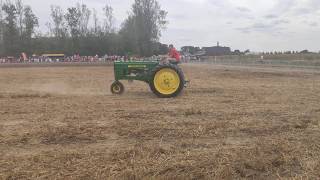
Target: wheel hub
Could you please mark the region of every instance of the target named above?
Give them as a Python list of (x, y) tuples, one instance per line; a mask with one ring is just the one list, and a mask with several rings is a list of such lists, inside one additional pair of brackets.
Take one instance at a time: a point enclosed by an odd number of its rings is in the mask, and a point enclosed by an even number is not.
[(113, 89), (115, 92), (119, 92), (120, 90), (119, 86), (114, 86)]

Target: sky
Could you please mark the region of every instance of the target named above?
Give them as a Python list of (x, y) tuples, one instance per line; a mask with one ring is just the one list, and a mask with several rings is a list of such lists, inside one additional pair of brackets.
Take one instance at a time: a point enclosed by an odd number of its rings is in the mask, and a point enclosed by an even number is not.
[[(204, 47), (209, 46), (215, 46), (219, 40), (221, 46), (227, 46), (234, 49), (257, 51), (282, 51), (291, 50), (298, 51), (306, 49), (317, 52), (320, 52), (320, 0), (158, 0), (161, 5), (162, 9), (167, 11), (169, 23), (162, 34), (161, 43), (173, 44), (178, 48), (188, 45)], [(119, 28), (121, 24), (127, 17), (134, 0), (24, 0), (24, 4), (31, 5), (35, 13), (39, 18), (41, 31), (47, 31), (46, 23), (50, 21), (50, 5), (59, 5), (65, 9), (68, 7), (73, 6), (78, 2), (86, 4), (90, 8), (96, 8), (102, 20), (102, 8), (107, 4), (113, 7), (116, 25)]]

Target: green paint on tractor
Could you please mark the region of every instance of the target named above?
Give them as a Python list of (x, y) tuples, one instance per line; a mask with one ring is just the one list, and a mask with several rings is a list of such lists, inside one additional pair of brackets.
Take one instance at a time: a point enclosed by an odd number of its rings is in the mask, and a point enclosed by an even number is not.
[(132, 61), (124, 62), (116, 61), (118, 62), (114, 62), (114, 67), (115, 79), (116, 81), (123, 80), (134, 80), (143, 81), (147, 83), (149, 83), (151, 79), (151, 74), (152, 70), (156, 68), (159, 64), (159, 62), (157, 61)]

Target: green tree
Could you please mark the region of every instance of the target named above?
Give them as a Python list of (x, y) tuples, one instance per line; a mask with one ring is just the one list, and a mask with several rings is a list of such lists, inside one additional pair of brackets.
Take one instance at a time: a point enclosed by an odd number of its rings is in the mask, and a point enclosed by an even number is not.
[(97, 15), (97, 10), (95, 9), (93, 9), (93, 30), (92, 28), (91, 33), (94, 35), (98, 35), (101, 31), (102, 28), (101, 27), (99, 23), (99, 19)]
[(22, 41), (22, 37), (24, 28), (23, 26), (24, 12), (24, 5), (22, 1), (23, 0), (16, 0), (15, 3), (16, 10), (17, 16), (17, 25), (20, 38), (21, 42)]
[(4, 45), (5, 54), (10, 55), (18, 55), (19, 53), (19, 45), (18, 47), (19, 41), (19, 34), (17, 28), (17, 12), (14, 4), (13, 4), (9, 1), (7, 1), (7, 2), (3, 4), (2, 9), (3, 10), (5, 15), (4, 22), (4, 29), (3, 35), (4, 35), (3, 39)]
[(103, 8), (104, 16), (105, 16), (104, 25), (104, 31), (106, 34), (111, 33), (113, 33), (115, 31), (114, 27), (114, 23), (113, 8), (111, 6), (107, 5)]
[(51, 18), (53, 22), (53, 26), (50, 30), (54, 37), (59, 38), (63, 38), (67, 36), (68, 35), (66, 25), (64, 19), (64, 13), (61, 7), (59, 6), (51, 6)]
[(89, 33), (88, 27), (91, 14), (91, 12), (85, 4), (79, 4), (78, 2), (77, 7), (79, 14), (80, 12), (79, 27), (80, 34), (83, 38), (84, 37)]
[[(38, 19), (33, 12), (31, 7), (23, 5), (22, 0), (6, 0), (6, 3), (0, 6), (0, 55), (18, 55), (22, 52), (42, 54), (45, 53), (64, 53), (70, 55), (77, 53), (81, 53), (81, 55), (93, 55), (97, 54), (102, 55), (112, 55), (116, 54), (123, 55), (133, 54), (137, 55), (148, 56), (155, 54), (163, 54), (167, 52), (168, 47), (158, 42), (161, 35), (161, 30), (166, 26), (166, 12), (162, 10), (159, 4), (156, 0), (136, 0), (132, 7), (132, 11), (122, 26), (119, 32), (117, 32), (114, 23), (113, 8), (107, 4), (101, 9), (104, 16), (103, 20), (99, 21), (96, 10), (89, 10), (85, 4), (77, 4), (73, 7), (68, 8), (66, 12), (63, 12), (62, 8), (58, 6), (51, 6), (51, 19), (49, 25), (49, 34), (36, 33), (36, 29), (38, 25)], [(93, 22), (91, 27), (89, 21)]]
[(124, 21), (123, 26), (119, 33), (120, 33), (121, 37), (121, 46), (123, 47), (123, 51), (130, 53), (139, 54), (138, 43), (138, 37), (135, 35), (138, 33), (134, 32), (138, 30), (135, 27), (135, 25), (134, 20), (132, 16), (129, 16), (125, 22)]
[(0, 0), (0, 56), (3, 56), (4, 54), (4, 47), (3, 36), (4, 38), (3, 34), (4, 32), (4, 28), (3, 13), (2, 9), (3, 3), (3, 2), (4, 1)]
[(67, 22), (71, 37), (72, 41), (71, 42), (71, 49), (70, 51), (72, 54), (80, 52), (79, 51), (79, 44), (80, 30), (79, 26), (81, 17), (81, 13), (78, 8), (74, 7), (67, 9), (67, 13), (65, 14), (65, 18)]
[(155, 50), (156, 46), (155, 45), (159, 40), (161, 36), (161, 32), (166, 26), (167, 22), (166, 20), (167, 12), (161, 9), (160, 5), (157, 0), (135, 0), (134, 4), (133, 4), (131, 13), (124, 23), (120, 32), (124, 38), (125, 46), (125, 50), (134, 52), (143, 56), (148, 56), (152, 55)]
[[(41, 46), (41, 48), (48, 46), (46, 54), (47, 53), (67, 53), (70, 48), (68, 48), (68, 40), (69, 36), (67, 24), (65, 20), (65, 15), (61, 7), (52, 5), (50, 8), (51, 10), (50, 17), (51, 15), (51, 21), (49, 24), (49, 30), (51, 35), (50, 38), (48, 38), (38, 37), (38, 40), (41, 39), (45, 41), (46, 43)], [(39, 41), (38, 44), (42, 44)], [(49, 50), (50, 47), (50, 52)]]
[(30, 6), (25, 6), (24, 10), (23, 27), (24, 29), (23, 34), (23, 38), (24, 43), (23, 43), (25, 51), (30, 54), (31, 54), (33, 50), (33, 46), (32, 39), (35, 32), (35, 28), (38, 27), (38, 19), (34, 13), (33, 12)]

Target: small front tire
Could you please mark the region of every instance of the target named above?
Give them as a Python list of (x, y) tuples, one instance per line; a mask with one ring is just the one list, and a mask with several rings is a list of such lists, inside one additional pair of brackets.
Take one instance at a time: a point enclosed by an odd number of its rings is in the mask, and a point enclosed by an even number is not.
[(119, 81), (115, 81), (111, 86), (111, 93), (114, 94), (119, 95), (123, 94), (125, 89), (124, 90), (124, 85), (120, 82)]

